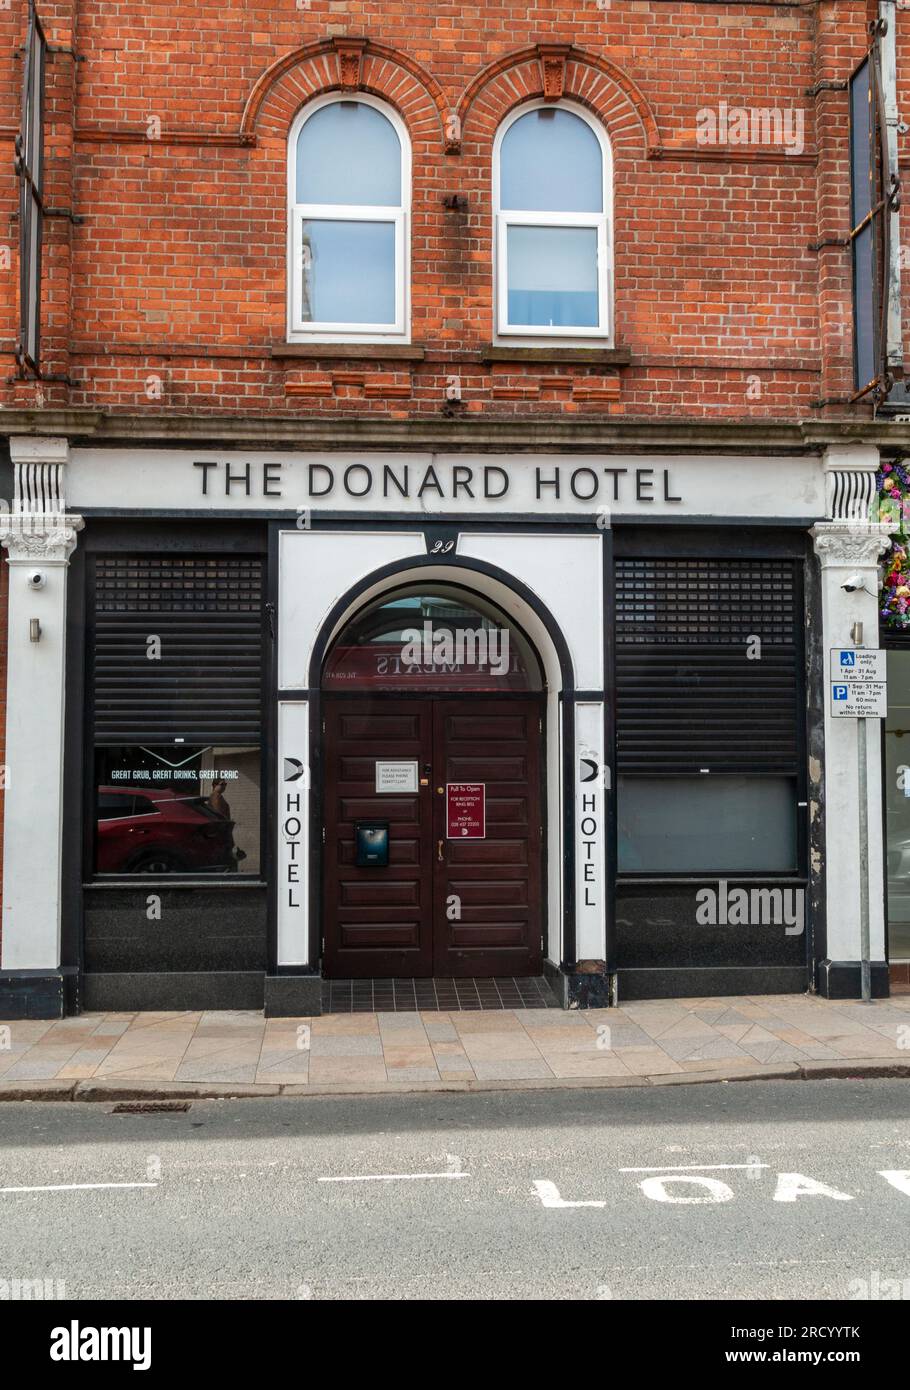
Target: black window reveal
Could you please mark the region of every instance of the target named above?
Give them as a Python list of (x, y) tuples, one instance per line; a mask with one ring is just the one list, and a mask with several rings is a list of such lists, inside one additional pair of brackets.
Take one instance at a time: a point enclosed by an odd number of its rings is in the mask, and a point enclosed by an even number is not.
[(620, 873), (794, 873), (798, 867), (799, 710), (801, 697), (800, 576), (792, 559), (623, 557), (616, 560), (616, 710)]
[(882, 79), (881, 27), (886, 21), (872, 21), (872, 47), (849, 79), (851, 202), (851, 234), (853, 306), (854, 401), (871, 393), (878, 402), (889, 393), (894, 385), (887, 363), (887, 335), (891, 214), (900, 206), (900, 180), (889, 154)]
[(15, 171), (19, 180), (19, 235), (20, 323), (15, 355), (20, 376), (40, 377), (40, 325), (41, 269), (44, 210), (44, 116), (47, 43), (33, 0), (29, 0), (27, 36), (23, 56), (23, 81), (20, 131), (16, 138)]
[(264, 598), (264, 564), (257, 556), (165, 556), (120, 554), (94, 557), (92, 579), (91, 671), (94, 744), (95, 833), (91, 867), (96, 874), (259, 875), (261, 862), (262, 673)]

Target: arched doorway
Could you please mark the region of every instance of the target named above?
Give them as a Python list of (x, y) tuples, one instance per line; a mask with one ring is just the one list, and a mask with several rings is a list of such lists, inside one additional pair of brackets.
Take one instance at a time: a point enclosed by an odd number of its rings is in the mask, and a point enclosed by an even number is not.
[(330, 977), (414, 978), (436, 976), (538, 975), (542, 964), (544, 837), (543, 783), (546, 709), (545, 681), (540, 658), (524, 630), (491, 599), (463, 585), (426, 576), (374, 596), (340, 626), (322, 665), (323, 759), (323, 893), (324, 971)]

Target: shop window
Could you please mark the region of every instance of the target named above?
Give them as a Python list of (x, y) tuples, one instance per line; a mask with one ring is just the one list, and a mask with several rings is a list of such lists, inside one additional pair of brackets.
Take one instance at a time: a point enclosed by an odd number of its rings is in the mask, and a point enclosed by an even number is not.
[(292, 127), (289, 152), (289, 337), (303, 341), (315, 334), (331, 340), (406, 338), (408, 301), (408, 217), (410, 194), (410, 152), (406, 129), (394, 112), (362, 94), (356, 100), (331, 98), (307, 106)]
[(705, 777), (701, 778), (620, 778), (618, 802), (618, 866), (620, 873), (669, 874), (789, 874), (796, 871), (796, 797), (794, 783), (788, 779)]
[(788, 874), (800, 871), (799, 800), (805, 800), (800, 731), (805, 704), (802, 697), (801, 598), (798, 562), (788, 559), (642, 556), (621, 556), (615, 561), (618, 863), (620, 873), (656, 875), (720, 873)]
[(499, 129), (494, 154), (494, 195), (496, 211), (496, 288), (498, 332), (509, 335), (608, 339), (610, 334), (610, 148), (603, 130), (584, 114), (568, 107), (544, 104), (522, 109)]
[(94, 869), (97, 874), (199, 874), (258, 873), (260, 850), (260, 751), (258, 747), (155, 748), (115, 746), (96, 749), (95, 780), (97, 826)]
[(91, 708), (95, 750), (91, 816), (96, 824), (90, 870), (99, 875), (260, 875), (261, 866), (261, 775), (263, 563), (258, 556), (188, 556), (120, 555), (94, 557), (91, 572)]
[(461, 691), (468, 690), (502, 693), (543, 689), (539, 663), (527, 638), (493, 603), (455, 586), (406, 587), (368, 606), (341, 631), (325, 662), (322, 687), (328, 691), (377, 690)]

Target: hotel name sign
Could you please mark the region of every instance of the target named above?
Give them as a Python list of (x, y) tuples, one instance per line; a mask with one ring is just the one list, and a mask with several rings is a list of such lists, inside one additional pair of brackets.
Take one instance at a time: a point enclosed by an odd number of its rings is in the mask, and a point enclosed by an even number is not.
[(599, 514), (765, 516), (815, 517), (824, 514), (823, 478), (818, 459), (810, 456), (786, 458), (702, 456), (376, 453), (75, 448), (67, 474), (69, 508), (97, 512), (126, 509), (158, 514), (168, 511), (414, 513), (431, 516), (517, 514), (593, 516)]

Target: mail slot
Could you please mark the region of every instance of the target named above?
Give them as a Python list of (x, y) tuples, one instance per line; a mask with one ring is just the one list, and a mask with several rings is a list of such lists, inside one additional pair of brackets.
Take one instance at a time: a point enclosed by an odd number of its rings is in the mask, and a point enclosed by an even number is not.
[(357, 867), (386, 867), (389, 862), (389, 822), (357, 822), (355, 826), (355, 862)]

